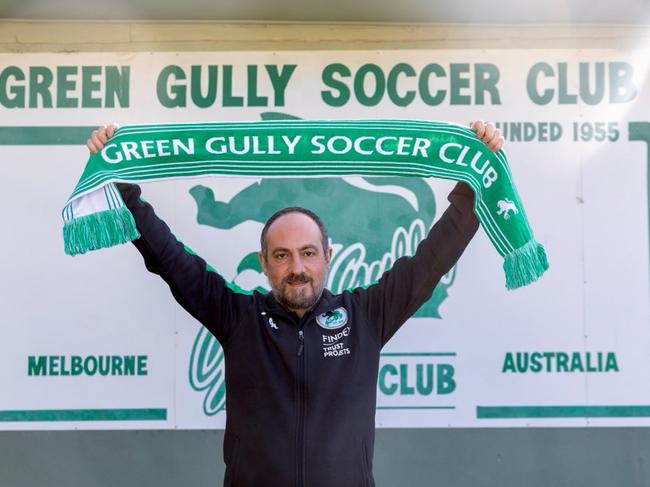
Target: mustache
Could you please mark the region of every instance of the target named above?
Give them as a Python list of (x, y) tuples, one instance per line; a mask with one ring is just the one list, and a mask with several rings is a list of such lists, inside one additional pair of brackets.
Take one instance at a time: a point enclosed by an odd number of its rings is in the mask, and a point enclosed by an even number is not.
[(312, 281), (312, 280), (308, 275), (304, 273), (299, 273), (301, 274), (291, 274), (286, 277), (282, 280), (282, 282), (287, 284), (298, 283), (308, 283)]

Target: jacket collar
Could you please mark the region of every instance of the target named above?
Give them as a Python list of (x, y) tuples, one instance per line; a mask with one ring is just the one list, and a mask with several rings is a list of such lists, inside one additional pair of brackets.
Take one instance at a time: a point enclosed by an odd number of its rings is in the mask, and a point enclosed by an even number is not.
[(269, 312), (278, 316), (283, 316), (297, 323), (304, 320), (308, 320), (312, 318), (328, 311), (333, 308), (333, 303), (332, 303), (334, 296), (329, 290), (324, 289), (320, 298), (311, 310), (307, 311), (302, 319), (301, 319), (293, 312), (285, 308), (278, 302), (270, 290), (264, 297), (265, 305)]

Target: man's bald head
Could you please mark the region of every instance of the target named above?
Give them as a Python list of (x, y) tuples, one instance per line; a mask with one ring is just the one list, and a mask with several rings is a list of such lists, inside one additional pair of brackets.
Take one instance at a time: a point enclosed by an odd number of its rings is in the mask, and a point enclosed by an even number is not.
[(299, 213), (307, 216), (314, 221), (320, 230), (323, 252), (327, 252), (329, 241), (328, 233), (326, 228), (320, 217), (310, 210), (302, 207), (288, 207), (277, 211), (267, 220), (263, 228), (260, 238), (261, 251), (265, 259), (267, 258), (268, 252), (267, 234), (269, 229), (274, 222), (284, 215), (292, 213)]

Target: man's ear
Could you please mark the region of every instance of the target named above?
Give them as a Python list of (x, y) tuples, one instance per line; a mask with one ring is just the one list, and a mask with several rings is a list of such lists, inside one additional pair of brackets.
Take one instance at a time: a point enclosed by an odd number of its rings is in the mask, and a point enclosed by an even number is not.
[(326, 256), (326, 260), (328, 263), (331, 262), (332, 253), (333, 251), (331, 246), (329, 246), (327, 250)]
[(268, 277), (266, 265), (266, 260), (262, 251), (261, 251), (259, 252), (258, 253), (258, 258), (263, 271), (264, 275)]

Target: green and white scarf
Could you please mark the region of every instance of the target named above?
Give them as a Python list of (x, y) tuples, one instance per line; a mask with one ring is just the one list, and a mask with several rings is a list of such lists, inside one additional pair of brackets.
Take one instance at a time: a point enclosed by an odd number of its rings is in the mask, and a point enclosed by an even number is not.
[(119, 128), (100, 153), (91, 156), (79, 181), (63, 210), (65, 252), (73, 255), (130, 241), (139, 237), (134, 220), (113, 183), (117, 181), (139, 183), (154, 180), (216, 176), (287, 177), (390, 176), (435, 177), (463, 181), (475, 191), (474, 211), (497, 251), (503, 256), (507, 289), (517, 288), (534, 281), (549, 267), (543, 246), (535, 241), (511, 175), (507, 160), (503, 152), (494, 153), (465, 126), (441, 122), (401, 120), (334, 120), (330, 121), (284, 120), (259, 122), (228, 122), (126, 126)]

